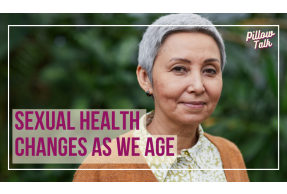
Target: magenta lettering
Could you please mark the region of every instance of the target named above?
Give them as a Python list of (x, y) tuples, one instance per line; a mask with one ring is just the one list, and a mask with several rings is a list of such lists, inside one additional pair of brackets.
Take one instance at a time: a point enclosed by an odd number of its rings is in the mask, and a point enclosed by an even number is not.
[(18, 143), (20, 139), (22, 145), (23, 143), (24, 145), (24, 139), (22, 137), (18, 137), (17, 139), (16, 137), (15, 144), (15, 152), (17, 156), (22, 156), (24, 153), (24, 149), (21, 149), (21, 151), (19, 154), (19, 147)]
[(103, 154), (106, 156), (110, 156), (111, 152), (111, 149), (107, 143), (107, 140), (110, 144), (111, 140), (109, 137), (105, 137), (103, 140), (103, 144), (107, 149), (107, 153), (106, 150), (103, 150)]
[(90, 129), (89, 126), (90, 121), (89, 120), (89, 111), (86, 111), (86, 119), (83, 118), (83, 111), (81, 111), (80, 114), (80, 129), (83, 130), (83, 123), (86, 122), (86, 129), (89, 130)]
[(37, 130), (40, 123), (42, 131), (44, 128), (45, 130), (43, 123), (42, 124), (42, 119), (44, 115), (44, 111), (42, 112), (41, 113), (40, 117), (38, 111), (35, 111), (36, 116), (37, 120), (36, 127), (35, 125), (35, 130)]
[[(107, 127), (108, 130), (110, 130), (110, 126), (109, 121), (108, 111), (103, 111), (103, 115), (101, 125), (101, 129), (102, 131), (104, 127)], [(106, 123), (103, 122), (107, 121), (106, 122)]]
[(18, 130), (22, 130), (24, 126), (24, 125), (23, 121), (19, 118), (19, 114), (22, 116), (24, 116), (24, 113), (21, 111), (17, 111), (15, 115), (16, 120), (20, 123), (20, 127), (18, 124), (15, 124), (15, 128)]
[(136, 117), (134, 120), (133, 115), (133, 111), (130, 111), (130, 128), (132, 131), (133, 127), (133, 123), (136, 122), (136, 130), (139, 130), (139, 118), (140, 120), (139, 115), (139, 111), (136, 111)]
[(79, 139), (79, 145), (83, 151), (82, 153), (79, 149), (78, 154), (81, 156), (85, 156), (87, 153), (87, 149), (86, 148), (82, 143), (83, 140), (85, 144), (87, 142), (86, 138), (82, 137), (80, 138)]
[(92, 128), (90, 129), (95, 130), (99, 130), (99, 127), (96, 127), (94, 126), (95, 122), (98, 122), (98, 119), (95, 119), (94, 116), (95, 114), (99, 114), (99, 111), (92, 111), (91, 116)]
[(118, 138), (120, 137), (116, 138), (117, 142), (118, 156), (128, 156), (129, 152), (130, 142), (130, 138), (127, 139), (127, 144), (125, 139), (126, 138), (122, 137), (122, 141), (120, 143), (120, 138)]

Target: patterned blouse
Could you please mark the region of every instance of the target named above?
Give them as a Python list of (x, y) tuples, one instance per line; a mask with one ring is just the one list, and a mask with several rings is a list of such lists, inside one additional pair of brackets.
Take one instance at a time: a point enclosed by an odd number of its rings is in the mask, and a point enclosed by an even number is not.
[[(140, 120), (140, 130), (134, 130), (133, 135), (136, 137), (140, 137), (140, 140), (138, 141), (139, 147), (148, 164), (152, 170), (159, 182), (226, 182), (226, 178), (223, 170), (176, 170), (179, 169), (223, 169), (220, 154), (217, 148), (204, 136), (204, 132), (200, 124), (198, 130), (199, 138), (197, 143), (192, 148), (186, 149), (181, 150), (181, 155), (170, 157), (154, 157), (150, 155), (146, 156), (144, 155), (148, 136), (149, 137), (152, 137), (150, 133), (146, 130), (145, 125), (146, 121), (146, 125), (150, 124), (154, 116), (154, 110), (144, 115)], [(157, 170), (159, 169), (170, 169), (168, 170)]]

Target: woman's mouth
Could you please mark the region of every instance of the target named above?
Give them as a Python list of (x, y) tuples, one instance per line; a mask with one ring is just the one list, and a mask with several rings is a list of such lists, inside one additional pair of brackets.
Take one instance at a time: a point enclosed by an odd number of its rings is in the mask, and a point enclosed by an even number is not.
[(188, 107), (194, 109), (199, 109), (203, 108), (206, 103), (202, 101), (191, 101), (187, 102), (183, 102), (181, 103)]

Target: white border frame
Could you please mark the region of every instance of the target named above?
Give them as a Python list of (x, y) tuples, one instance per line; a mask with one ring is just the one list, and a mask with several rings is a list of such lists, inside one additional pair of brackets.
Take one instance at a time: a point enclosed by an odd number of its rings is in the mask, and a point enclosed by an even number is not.
[[(150, 25), (8, 25), (8, 170), (74, 170), (126, 170), (152, 170), (150, 169), (11, 169), (9, 166), (9, 155), (10, 157), (9, 150), (9, 116), (10, 112), (9, 108), (9, 54), (9, 30), (10, 26), (13, 27), (129, 27), (134, 26), (139, 27), (143, 27), (152, 26)], [(151, 25), (154, 26), (221, 26), (219, 27), (226, 26), (244, 26), (249, 27), (254, 26), (258, 27), (262, 26), (267, 27), (278, 27), (278, 168), (276, 169), (183, 169), (186, 170), (238, 170), (280, 170), (279, 168), (280, 163), (279, 162), (280, 154), (279, 150), (280, 150), (279, 144), (280, 146), (280, 137), (279, 133), (280, 123), (279, 103), (280, 93), (280, 78), (279, 66), (280, 41), (279, 37), (280, 27), (279, 25)], [(152, 169), (155, 170), (171, 170), (169, 169)], [(175, 170), (183, 170), (181, 169), (172, 169)]]

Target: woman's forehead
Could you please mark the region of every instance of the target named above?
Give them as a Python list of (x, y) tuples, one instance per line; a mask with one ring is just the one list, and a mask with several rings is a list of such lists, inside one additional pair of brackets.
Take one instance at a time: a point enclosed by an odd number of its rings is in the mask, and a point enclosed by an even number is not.
[(163, 43), (159, 50), (158, 55), (167, 59), (180, 58), (199, 57), (216, 58), (220, 61), (220, 52), (218, 47), (214, 39), (210, 36), (203, 33), (197, 32), (178, 32), (168, 36)]

